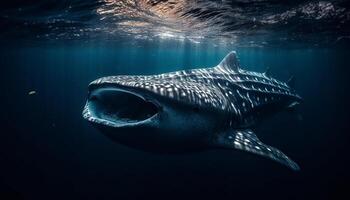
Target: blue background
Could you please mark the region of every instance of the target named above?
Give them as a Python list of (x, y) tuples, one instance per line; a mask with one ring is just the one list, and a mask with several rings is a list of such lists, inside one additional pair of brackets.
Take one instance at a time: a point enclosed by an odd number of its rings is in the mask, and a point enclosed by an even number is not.
[[(47, 198), (52, 199), (80, 198), (89, 199), (127, 199), (134, 198), (227, 199), (241, 198), (298, 199), (336, 199), (347, 192), (349, 176), (348, 136), (349, 132), (348, 95), (349, 88), (348, 67), (349, 50), (342, 48), (236, 48), (233, 44), (221, 47), (205, 44), (194, 44), (189, 42), (160, 41), (136, 43), (129, 45), (98, 43), (76, 44), (59, 43), (54, 45), (46, 44), (3, 45), (0, 50), (1, 94), (0, 185), (1, 195), (29, 199)], [(95, 79), (104, 76), (126, 74), (154, 74), (185, 69), (216, 66), (230, 50), (236, 50), (243, 69), (261, 72), (270, 66), (272, 76), (280, 80), (286, 80), (293, 74), (296, 78), (296, 90), (305, 100), (298, 110), (304, 120), (297, 120), (295, 116), (284, 113), (279, 114), (266, 122), (258, 129), (257, 134), (261, 140), (282, 150), (300, 165), (302, 171), (296, 172), (267, 159), (240, 151), (230, 150), (213, 150), (182, 155), (157, 155), (128, 148), (112, 142), (84, 120), (81, 115), (86, 98), (88, 84)], [(37, 92), (33, 95), (27, 95), (32, 90)]]

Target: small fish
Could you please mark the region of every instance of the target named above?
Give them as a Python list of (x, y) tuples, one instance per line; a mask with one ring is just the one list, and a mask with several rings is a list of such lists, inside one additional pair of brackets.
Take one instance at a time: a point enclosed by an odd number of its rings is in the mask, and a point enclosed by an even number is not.
[(34, 90), (30, 91), (29, 90), (28, 95), (35, 95), (37, 92)]

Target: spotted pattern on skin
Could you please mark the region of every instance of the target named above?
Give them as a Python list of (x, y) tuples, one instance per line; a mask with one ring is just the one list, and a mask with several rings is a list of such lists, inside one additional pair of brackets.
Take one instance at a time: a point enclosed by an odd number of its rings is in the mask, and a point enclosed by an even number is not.
[(231, 147), (233, 144), (234, 148), (249, 152), (267, 157), (278, 162), (290, 167), (294, 170), (298, 170), (300, 169), (298, 165), (282, 152), (276, 148), (273, 147), (265, 144), (261, 142), (253, 132), (254, 131), (248, 130), (237, 130), (233, 131), (230, 131), (222, 136), (225, 138), (221, 138), (222, 144)]
[(135, 88), (150, 92), (154, 94), (173, 99), (177, 101), (196, 106), (217, 109), (229, 113), (232, 117), (228, 123), (231, 125), (244, 124), (247, 126), (255, 122), (253, 117), (247, 117), (248, 113), (253, 113), (255, 109), (259, 109), (260, 107), (274, 103), (287, 98), (294, 99), (300, 98), (287, 84), (267, 76), (263, 73), (251, 72), (238, 68), (236, 70), (219, 65), (213, 68), (186, 70), (155, 75), (143, 76), (111, 76), (98, 79), (91, 83), (90, 86), (98, 86), (110, 84), (114, 86), (119, 85), (125, 87)]
[[(138, 93), (145, 93), (174, 100), (175, 101), (195, 106), (199, 108), (210, 108), (219, 111), (227, 116), (224, 121), (223, 127), (229, 131), (223, 133), (221, 132), (214, 135), (216, 145), (243, 150), (270, 158), (288, 166), (295, 170), (299, 169), (298, 165), (276, 148), (263, 144), (252, 131), (246, 128), (253, 125), (262, 108), (267, 108), (272, 105), (284, 104), (282, 102), (298, 102), (301, 98), (285, 83), (277, 80), (263, 73), (247, 71), (240, 68), (234, 52), (231, 52), (219, 65), (213, 68), (186, 70), (155, 75), (143, 76), (114, 76), (104, 77), (93, 81), (90, 85), (90, 90), (101, 87), (112, 87), (129, 90)], [(106, 120), (96, 119), (92, 116), (86, 103), (82, 116), (90, 121), (116, 127), (117, 125)]]

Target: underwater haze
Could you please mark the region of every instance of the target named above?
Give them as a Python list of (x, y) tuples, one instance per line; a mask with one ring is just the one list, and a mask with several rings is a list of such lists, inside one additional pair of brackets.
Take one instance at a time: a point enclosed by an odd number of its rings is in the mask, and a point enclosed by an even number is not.
[[(0, 199), (238, 199), (347, 199), (349, 186), (349, 113), (350, 3), (345, 0), (303, 0), (287, 1), (265, 0), (177, 0), (63, 0), (33, 0), (25, 1), (15, 0), (0, 5), (1, 126), (0, 131)], [(238, 150), (223, 150), (217, 149), (185, 154), (156, 154), (134, 149), (112, 141), (83, 119), (82, 113), (87, 97), (87, 88), (90, 82), (100, 77), (116, 75), (148, 75), (188, 69), (215, 67), (232, 50), (237, 52), (242, 69), (258, 72), (263, 72), (270, 68), (271, 76), (281, 81), (287, 81), (291, 76), (295, 76), (295, 90), (304, 100), (294, 113), (281, 112), (260, 124), (256, 132), (261, 141), (282, 150), (300, 166), (300, 171), (294, 171), (268, 159)]]

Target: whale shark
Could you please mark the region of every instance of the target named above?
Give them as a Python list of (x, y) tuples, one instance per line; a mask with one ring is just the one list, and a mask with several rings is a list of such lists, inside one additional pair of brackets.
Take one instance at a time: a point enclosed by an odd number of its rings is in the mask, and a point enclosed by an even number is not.
[(241, 68), (235, 51), (231, 51), (217, 66), (210, 68), (200, 68), (153, 75), (123, 75), (103, 77), (91, 82), (88, 87), (88, 97), (82, 114), (84, 118), (90, 122), (109, 138), (121, 144), (134, 148), (152, 152), (169, 153), (182, 153), (217, 148), (236, 149), (259, 155), (276, 161), (294, 170), (300, 170), (299, 166), (281, 151), (260, 141), (255, 132), (256, 127), (261, 121), (278, 112), (291, 109), (300, 103), (302, 99), (295, 91), (292, 86), (293, 78), (288, 82), (282, 82), (271, 77), (269, 69), (263, 73), (248, 71)]

